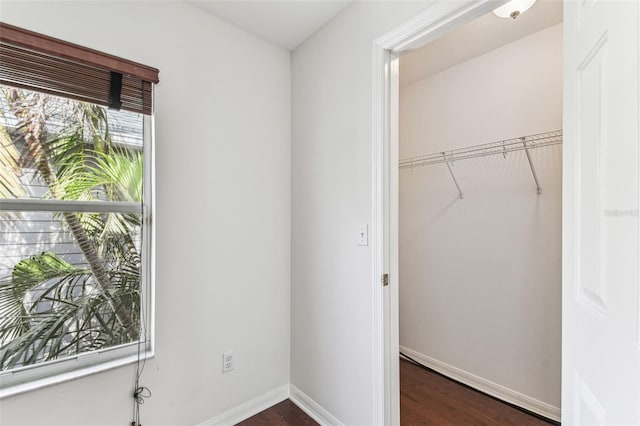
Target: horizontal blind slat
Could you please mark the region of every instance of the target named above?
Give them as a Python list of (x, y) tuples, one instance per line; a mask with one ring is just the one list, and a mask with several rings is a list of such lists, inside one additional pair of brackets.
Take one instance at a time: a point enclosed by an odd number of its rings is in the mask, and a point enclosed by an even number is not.
[[(52, 48), (57, 40), (63, 48), (71, 44), (8, 25), (0, 22), (0, 82), (9, 86), (18, 87), (105, 106), (109, 106), (109, 95), (111, 83), (111, 71), (122, 72), (112, 67), (102, 67), (51, 54), (51, 49), (40, 51), (36, 48), (43, 43)], [(152, 114), (152, 83), (157, 81), (157, 70), (105, 54), (105, 64), (111, 64), (120, 59), (124, 65), (124, 70), (135, 71), (146, 67), (145, 75), (151, 76), (151, 80), (142, 79), (139, 75), (123, 74), (121, 93), (121, 109), (144, 114)], [(95, 58), (101, 52), (85, 49)], [(84, 49), (80, 46), (71, 45), (75, 49)], [(35, 41), (29, 41), (27, 37), (33, 37)], [(16, 43), (15, 37), (20, 38)]]
[(124, 75), (130, 75), (140, 80), (158, 83), (158, 70), (152, 67), (82, 46), (1, 22), (0, 23), (0, 40), (7, 43), (54, 57), (69, 60), (73, 62), (120, 73)]

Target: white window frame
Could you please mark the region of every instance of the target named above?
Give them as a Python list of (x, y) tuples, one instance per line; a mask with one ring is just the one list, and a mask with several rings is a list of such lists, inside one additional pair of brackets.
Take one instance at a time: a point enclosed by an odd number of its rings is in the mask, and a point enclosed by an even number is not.
[(144, 115), (143, 130), (143, 204), (135, 202), (123, 202), (77, 201), (26, 199), (0, 199), (0, 211), (94, 212), (123, 213), (141, 213), (143, 218), (142, 236), (141, 323), (146, 325), (143, 329), (139, 341), (27, 366), (0, 372), (0, 399), (112, 369), (154, 357), (155, 317), (154, 275), (155, 267), (155, 155), (154, 150), (155, 128), (153, 115)]

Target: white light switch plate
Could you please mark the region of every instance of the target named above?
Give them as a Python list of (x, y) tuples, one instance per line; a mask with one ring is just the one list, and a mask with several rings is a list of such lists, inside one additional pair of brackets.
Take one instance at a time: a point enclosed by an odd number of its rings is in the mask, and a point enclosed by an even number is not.
[(368, 246), (368, 224), (362, 224), (364, 225), (360, 225), (359, 229), (358, 238), (358, 245), (361, 246)]

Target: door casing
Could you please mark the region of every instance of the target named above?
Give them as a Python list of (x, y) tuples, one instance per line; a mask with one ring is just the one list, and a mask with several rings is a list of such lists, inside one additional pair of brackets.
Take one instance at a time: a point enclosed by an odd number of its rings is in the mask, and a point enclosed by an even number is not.
[[(436, 39), (454, 28), (486, 14), (508, 0), (466, 0), (459, 2), (441, 0), (432, 4), (421, 13), (375, 40), (373, 46), (373, 93), (372, 188), (372, 219), (371, 242), (372, 246), (374, 334), (373, 350), (374, 422), (379, 425), (400, 425), (399, 383), (399, 320), (398, 277), (398, 187), (399, 107), (398, 103), (399, 85), (399, 55), (422, 46)], [(389, 285), (382, 286), (383, 274), (389, 274)]]

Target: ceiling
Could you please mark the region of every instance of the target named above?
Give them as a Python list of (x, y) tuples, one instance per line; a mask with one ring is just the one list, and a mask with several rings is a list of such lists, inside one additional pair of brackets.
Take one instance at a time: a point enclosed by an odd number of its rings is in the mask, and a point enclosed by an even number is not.
[(221, 0), (195, 1), (190, 2), (204, 10), (222, 19), (286, 50), (292, 51), (350, 4), (353, 0), (255, 0)]
[(407, 85), (463, 62), (493, 50), (531, 34), (561, 22), (563, 18), (563, 6), (561, 0), (538, 0), (533, 7), (514, 20), (497, 17), (491, 12), (455, 29), (449, 33), (422, 47), (400, 57), (400, 85)]
[[(458, 28), (421, 48), (402, 56), (400, 81), (401, 85), (409, 84), (450, 67), (483, 54), (550, 26), (562, 22), (562, 0), (538, 0), (531, 9), (521, 15), (515, 20), (496, 17), (493, 13), (489, 13)], [(355, 0), (189, 0), (195, 6), (286, 50), (292, 51), (352, 3)]]

